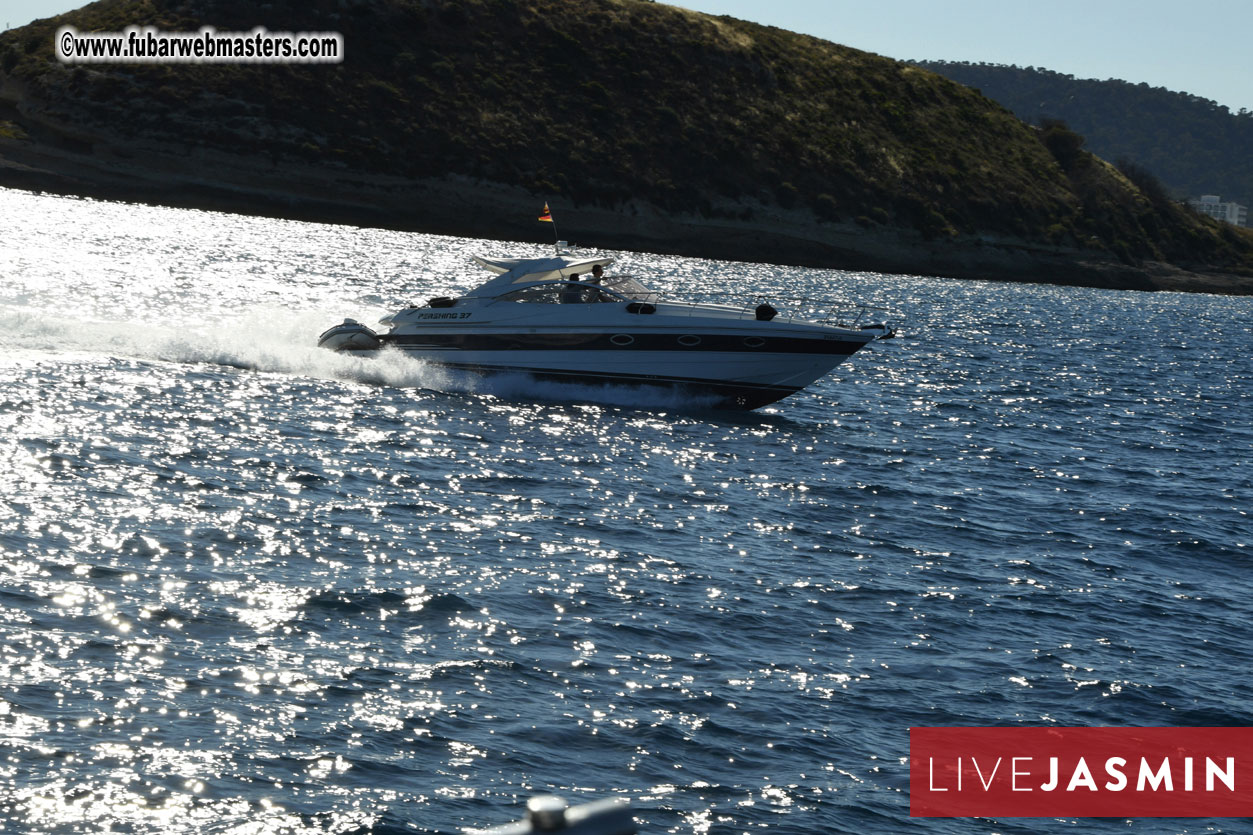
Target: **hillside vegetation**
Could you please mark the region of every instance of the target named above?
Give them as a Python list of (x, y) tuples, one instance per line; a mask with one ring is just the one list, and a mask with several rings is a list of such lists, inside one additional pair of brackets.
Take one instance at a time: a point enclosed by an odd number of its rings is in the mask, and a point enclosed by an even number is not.
[[(296, 165), (327, 172), (348, 201), (353, 174), (427, 183), (459, 176), (468, 182), (514, 188), (566, 210), (583, 207), (628, 218), (647, 212), (709, 224), (784, 222), (812, 243), (852, 225), (868, 234), (973, 250), (1004, 239), (1134, 265), (1150, 260), (1253, 277), (1253, 240), (1176, 206), (1081, 148), (1083, 140), (1059, 125), (1043, 131), (1024, 124), (1003, 106), (927, 70), (791, 32), (640, 0), (393, 0), (250, 3), (239, 0), (102, 0), (83, 9), (0, 35), (0, 154), (36, 146), (100, 158), (110, 146), (121, 159), (129, 146), (178, 148), (192, 169), (206, 150), (255, 160), (256, 170)], [(138, 24), (185, 32), (209, 24), (221, 31), (336, 31), (344, 34), (346, 58), (340, 65), (59, 65), (52, 56), (53, 33), (62, 24), (107, 32)], [(432, 207), (390, 208), (389, 223), (420, 227), (435, 214)]]
[(1195, 95), (1119, 80), (1078, 79), (1069, 75), (1038, 68), (974, 63), (920, 61), (918, 65), (976, 89), (1012, 110), (1025, 121), (1036, 124), (1047, 118), (1061, 119), (1086, 137), (1089, 149), (1108, 160), (1126, 159), (1151, 171), (1178, 197), (1193, 197), (1212, 192), (1248, 205), (1253, 204), (1253, 112), (1244, 109), (1234, 114), (1227, 107)]

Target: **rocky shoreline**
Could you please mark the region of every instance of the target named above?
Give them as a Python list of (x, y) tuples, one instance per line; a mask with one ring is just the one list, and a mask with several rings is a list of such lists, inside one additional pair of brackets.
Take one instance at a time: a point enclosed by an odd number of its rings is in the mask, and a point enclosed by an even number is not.
[[(522, 189), (455, 176), (416, 180), (202, 149), (69, 135), (60, 130), (55, 143), (0, 136), (0, 186), (103, 199), (501, 240), (540, 240), (534, 218), (544, 199)], [(1206, 271), (1192, 271), (1161, 263), (1126, 265), (1103, 252), (1041, 246), (1003, 237), (979, 236), (927, 240), (913, 230), (848, 222), (816, 223), (811, 215), (758, 204), (747, 221), (666, 214), (650, 204), (635, 201), (615, 208), (555, 206), (563, 238), (607, 248), (753, 262), (877, 272), (1118, 289), (1253, 295), (1253, 277)]]

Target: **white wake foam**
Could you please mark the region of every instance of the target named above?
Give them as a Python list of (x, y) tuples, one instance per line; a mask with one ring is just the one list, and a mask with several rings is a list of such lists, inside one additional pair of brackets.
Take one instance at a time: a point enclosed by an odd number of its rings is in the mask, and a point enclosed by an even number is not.
[[(185, 364), (200, 363), (326, 379), (339, 379), (399, 386), (438, 388), (443, 378), (435, 369), (390, 351), (374, 359), (338, 354), (316, 347), (318, 334), (342, 319), (324, 313), (258, 308), (204, 322), (111, 321), (75, 318), (44, 310), (0, 305), (0, 349), (11, 356), (17, 352), (131, 358)], [(356, 312), (363, 321), (377, 320), (382, 311)]]

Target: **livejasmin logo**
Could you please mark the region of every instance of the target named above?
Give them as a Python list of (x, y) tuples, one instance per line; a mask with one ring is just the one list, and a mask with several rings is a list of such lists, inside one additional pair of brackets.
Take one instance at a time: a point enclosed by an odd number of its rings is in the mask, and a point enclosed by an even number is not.
[[(1128, 762), (1124, 757), (1111, 757), (1105, 760), (1104, 771), (1111, 779), (1100, 786), (1083, 756), (1075, 763), (1066, 785), (1062, 788), (1060, 757), (1049, 757), (1049, 780), (1036, 786), (1031, 784), (1033, 757), (1011, 757), (1012, 764), (1004, 778), (1011, 781), (1010, 791), (1020, 792), (1041, 791), (1051, 792), (1061, 788), (1065, 791), (1088, 790), (1124, 791), (1130, 786), (1126, 773)], [(1168, 757), (1163, 759), (1155, 770), (1147, 758), (1141, 757), (1135, 791), (1175, 791), (1174, 775), (1180, 766)], [(1228, 757), (1224, 767), (1207, 757), (1205, 763), (1205, 791), (1214, 792), (1216, 778), (1229, 790), (1235, 792), (1235, 757)], [(974, 771), (985, 791), (989, 791), (1006, 757), (998, 757), (986, 777), (977, 758), (972, 756), (967, 766)], [(931, 779), (929, 791), (963, 791), (963, 775), (965, 771), (961, 757), (956, 758), (956, 787), (936, 786), (934, 758), (928, 756), (928, 769)], [(1194, 791), (1194, 757), (1184, 757), (1182, 764), (1182, 791)]]
[(1253, 815), (1253, 728), (914, 728), (910, 730), (911, 815), (951, 817), (1243, 817)]

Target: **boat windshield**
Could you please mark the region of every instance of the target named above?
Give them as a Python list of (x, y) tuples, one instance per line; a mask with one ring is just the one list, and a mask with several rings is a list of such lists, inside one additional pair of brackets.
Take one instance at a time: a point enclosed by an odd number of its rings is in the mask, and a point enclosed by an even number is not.
[(610, 289), (632, 300), (656, 303), (659, 299), (658, 293), (649, 289), (634, 277), (622, 275), (604, 277), (600, 282), (600, 286)]
[(622, 302), (623, 298), (612, 293), (603, 291), (600, 287), (582, 282), (551, 282), (531, 286), (503, 294), (495, 299), (499, 302), (554, 304), (563, 304), (580, 303), (585, 304)]

